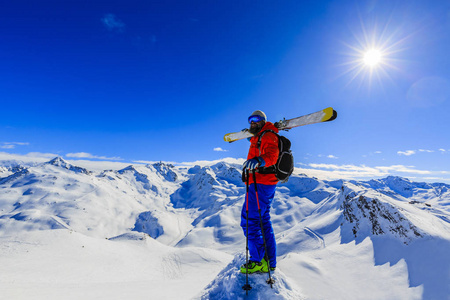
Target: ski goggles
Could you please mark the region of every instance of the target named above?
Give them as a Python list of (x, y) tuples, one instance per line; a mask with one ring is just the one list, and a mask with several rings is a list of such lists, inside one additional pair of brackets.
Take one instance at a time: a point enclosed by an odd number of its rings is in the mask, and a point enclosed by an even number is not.
[(259, 115), (253, 115), (248, 118), (248, 123), (251, 124), (253, 122), (257, 123), (258, 122), (263, 121), (261, 120), (265, 120), (264, 117), (263, 117)]

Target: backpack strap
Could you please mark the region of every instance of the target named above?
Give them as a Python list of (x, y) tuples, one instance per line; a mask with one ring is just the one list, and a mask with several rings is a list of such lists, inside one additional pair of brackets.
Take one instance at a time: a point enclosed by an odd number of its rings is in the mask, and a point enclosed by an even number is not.
[(259, 135), (259, 136), (257, 144), (257, 148), (260, 150), (262, 136), (266, 133), (268, 132), (272, 132), (273, 133), (279, 138), (279, 136), (274, 130), (268, 129), (264, 131)]

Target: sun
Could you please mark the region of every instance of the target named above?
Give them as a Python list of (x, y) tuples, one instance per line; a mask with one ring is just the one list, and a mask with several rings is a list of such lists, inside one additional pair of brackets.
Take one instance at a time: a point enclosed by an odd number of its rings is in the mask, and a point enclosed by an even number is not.
[(344, 86), (348, 87), (355, 82), (359, 83), (359, 87), (368, 87), (370, 89), (383, 86), (386, 81), (394, 82), (391, 76), (396, 72), (401, 71), (400, 66), (404, 64), (404, 60), (401, 56), (403, 51), (407, 48), (407, 41), (412, 35), (405, 35), (403, 31), (389, 21), (382, 23), (373, 22), (368, 25), (360, 18), (360, 26), (354, 26), (349, 31), (351, 35), (340, 41), (343, 46), (341, 54), (342, 58), (338, 64), (342, 71), (336, 77), (345, 77), (349, 82)]
[(363, 60), (364, 64), (369, 67), (372, 68), (378, 66), (382, 62), (382, 58), (383, 56), (381, 51), (377, 49), (370, 49), (364, 53)]

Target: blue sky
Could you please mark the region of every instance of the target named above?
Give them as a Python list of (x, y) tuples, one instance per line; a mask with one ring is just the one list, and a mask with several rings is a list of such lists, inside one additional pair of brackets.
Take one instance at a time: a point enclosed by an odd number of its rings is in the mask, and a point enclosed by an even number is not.
[[(230, 144), (223, 142), (223, 135), (247, 127), (246, 119), (253, 110), (262, 109), (271, 121), (303, 115), (331, 106), (338, 110), (338, 119), (333, 122), (302, 127), (285, 133), (292, 141), (297, 166), (314, 175), (332, 178), (374, 178), (392, 174), (420, 180), (450, 182), (450, 135), (448, 114), (450, 105), (450, 1), (85, 1), (18, 1), (2, 2), (0, 12), (0, 83), (2, 115), (0, 119), (0, 152), (23, 155), (59, 155), (68, 159), (109, 159), (123, 162), (163, 160), (177, 162), (245, 157), (249, 146), (245, 140)], [(362, 61), (369, 49), (380, 50), (380, 62), (371, 68)]]

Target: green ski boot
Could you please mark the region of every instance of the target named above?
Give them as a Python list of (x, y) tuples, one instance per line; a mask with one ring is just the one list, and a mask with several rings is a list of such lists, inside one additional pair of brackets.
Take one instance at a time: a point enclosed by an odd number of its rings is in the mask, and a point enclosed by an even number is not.
[[(268, 273), (268, 262), (263, 258), (262, 262), (264, 266), (264, 267), (261, 268), (261, 272), (266, 273)], [(277, 269), (275, 267), (271, 267), (270, 270), (272, 272), (273, 272)]]
[[(266, 269), (267, 271), (268, 265), (267, 267), (267, 263), (264, 258), (261, 262), (254, 261), (250, 260), (248, 263), (248, 274), (259, 273), (264, 272), (263, 269)], [(247, 264), (243, 264), (245, 265), (242, 265), (240, 271), (245, 274), (247, 273)]]

